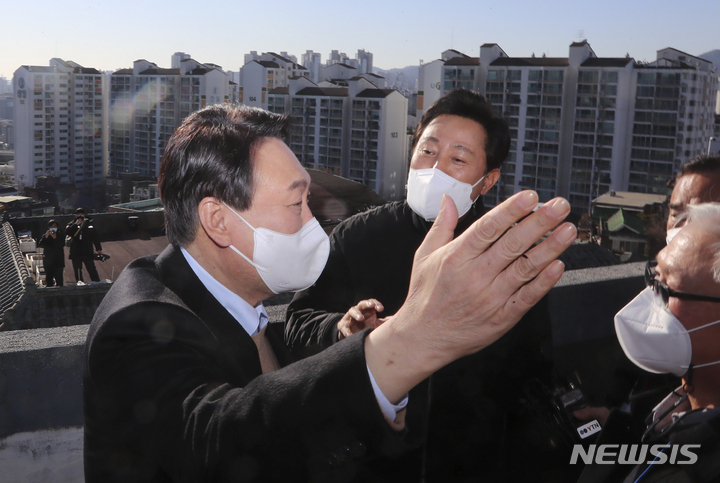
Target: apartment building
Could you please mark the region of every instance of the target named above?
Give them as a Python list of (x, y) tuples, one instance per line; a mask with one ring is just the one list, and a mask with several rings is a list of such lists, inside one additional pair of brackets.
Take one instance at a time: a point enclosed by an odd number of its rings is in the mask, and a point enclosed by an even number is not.
[(316, 53), (311, 50), (307, 50), (301, 57), (302, 60), (301, 63), (308, 71), (308, 77), (312, 82), (317, 83), (321, 80), (322, 67), (321, 57), (321, 53)]
[(0, 95), (5, 94), (12, 93), (12, 82), (7, 79), (3, 76), (0, 76)]
[(14, 93), (6, 93), (4, 94), (0, 94), (0, 120), (12, 120), (14, 117), (13, 111), (14, 105)]
[(303, 76), (290, 79), (288, 86), (273, 89), (268, 96), (268, 109), (273, 112), (292, 115), (293, 125), (289, 145), (300, 161), (305, 167), (317, 169), (348, 178), (366, 185), (388, 200), (402, 199), (405, 195), (408, 150), (407, 123), (407, 99), (396, 90), (379, 88), (365, 77), (359, 76), (342, 81), (343, 85), (319, 86)]
[(373, 54), (364, 50), (365, 49), (360, 49), (357, 53), (355, 59), (357, 63), (357, 67), (361, 75), (362, 74), (373, 74)]
[(589, 211), (591, 200), (610, 190), (646, 193), (665, 193), (667, 181), (684, 162), (707, 150), (713, 131), (714, 113), (717, 107), (718, 79), (716, 70), (710, 62), (672, 48), (658, 50), (656, 61), (648, 63), (637, 62), (629, 56), (621, 58), (598, 58), (586, 40), (571, 44), (568, 57), (509, 57), (498, 44), (488, 43), (481, 46), (479, 59), (451, 49), (442, 53), (441, 59), (420, 66), (418, 84), (418, 118), (440, 96), (455, 88), (465, 88), (484, 94), (496, 109), (510, 123), (512, 140), (511, 150), (498, 183), (485, 197), (484, 202), (492, 207), (521, 189), (536, 189), (543, 201), (556, 196), (567, 196), (577, 213)]
[(448, 49), (441, 54), (441, 58), (427, 63), (421, 63), (418, 70), (417, 101), (416, 115), (419, 120), (429, 107), (443, 95), (452, 90), (462, 88), (479, 92), (478, 83), (480, 70), (479, 68), (480, 58), (472, 57), (453, 49)]
[(452, 90), (461, 88), (478, 91), (476, 77), (479, 72), (479, 67), (480, 59), (477, 57), (471, 57), (456, 50), (450, 49), (442, 53), (441, 60), (443, 61), (442, 72), (442, 95)]
[(172, 58), (173, 68), (160, 68), (154, 63), (144, 60), (135, 61), (132, 69), (121, 69), (110, 75), (110, 116), (109, 175), (114, 178), (124, 173), (136, 173), (143, 177), (156, 178), (166, 143), (176, 126), (191, 113), (208, 105), (238, 101), (238, 87), (218, 65), (198, 63), (185, 53), (176, 53)]
[(444, 62), (440, 59), (435, 60), (427, 63), (421, 63), (418, 70), (417, 103), (417, 118), (420, 119), (426, 110), (442, 96), (442, 85), (441, 81)]
[(239, 102), (250, 106), (268, 109), (267, 93), (277, 87), (287, 86), (290, 78), (297, 77), (310, 77), (310, 71), (305, 67), (286, 57), (271, 52), (258, 55), (255, 51), (245, 57), (248, 62), (240, 69)]
[(83, 67), (76, 63), (55, 58), (50, 60), (49, 66), (22, 66), (14, 73), (13, 88), (15, 93), (14, 114), (15, 138), (15, 179), (20, 192), (26, 187), (33, 187), (37, 177), (47, 175), (59, 177), (63, 184), (74, 184), (78, 191), (97, 198), (102, 194), (106, 162), (107, 125), (106, 110), (107, 83), (104, 75), (96, 69)]
[(511, 58), (496, 44), (481, 45), (480, 66), (476, 74), (479, 90), (510, 123), (512, 136), (511, 152), (504, 166), (500, 182), (485, 197), (486, 204), (493, 205), (522, 189), (536, 189), (542, 202), (556, 196), (566, 196), (577, 213), (588, 212), (592, 200), (608, 190), (663, 194), (667, 191), (666, 183), (683, 163), (706, 150), (713, 130), (718, 84), (717, 72), (711, 63), (672, 48), (660, 49), (654, 62), (642, 63), (630, 58), (598, 58), (587, 41), (571, 43), (567, 58), (531, 57)]

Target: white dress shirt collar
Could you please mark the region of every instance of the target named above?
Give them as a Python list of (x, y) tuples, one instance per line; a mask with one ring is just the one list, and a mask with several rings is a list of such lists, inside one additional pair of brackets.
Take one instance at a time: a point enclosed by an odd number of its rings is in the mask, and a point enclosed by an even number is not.
[(268, 317), (262, 302), (254, 307), (219, 282), (198, 263), (189, 253), (185, 248), (181, 247), (181, 252), (193, 271), (207, 289), (218, 301), (241, 325), (250, 336), (254, 335), (260, 331), (268, 322)]

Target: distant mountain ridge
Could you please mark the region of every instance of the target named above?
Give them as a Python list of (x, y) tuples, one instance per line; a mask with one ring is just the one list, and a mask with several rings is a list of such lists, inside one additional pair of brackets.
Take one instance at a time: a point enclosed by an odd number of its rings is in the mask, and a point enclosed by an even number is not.
[(711, 51), (704, 54), (699, 55), (698, 57), (712, 62), (719, 71), (720, 69), (720, 49), (716, 49)]
[(418, 64), (413, 66), (408, 66), (403, 68), (383, 69), (376, 67), (373, 68), (374, 73), (385, 77), (391, 85), (394, 84), (397, 75), (401, 73), (403, 74), (406, 85), (415, 86), (418, 78), (418, 72), (419, 68)]

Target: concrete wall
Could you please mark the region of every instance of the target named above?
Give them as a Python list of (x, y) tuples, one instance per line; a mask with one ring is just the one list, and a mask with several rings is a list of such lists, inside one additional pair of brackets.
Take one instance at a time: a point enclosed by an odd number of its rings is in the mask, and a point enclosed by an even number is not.
[[(16, 482), (43, 482), (47, 481), (82, 482), (82, 412), (81, 381), (84, 346), (88, 325), (0, 333), (0, 480)], [(633, 367), (620, 351), (614, 336), (613, 315), (643, 288), (643, 262), (625, 265), (567, 272), (542, 303), (537, 317), (520, 322), (551, 327), (552, 341), (548, 356), (561, 374), (576, 373), (583, 379), (583, 387), (591, 401), (600, 400), (609, 389), (617, 370), (632, 371)], [(268, 307), (270, 321), (283, 321), (286, 304)]]
[(82, 414), (81, 383), (84, 346), (88, 325), (80, 326), (5, 332), (0, 337), (0, 469), (0, 480), (16, 482), (83, 482), (82, 459)]

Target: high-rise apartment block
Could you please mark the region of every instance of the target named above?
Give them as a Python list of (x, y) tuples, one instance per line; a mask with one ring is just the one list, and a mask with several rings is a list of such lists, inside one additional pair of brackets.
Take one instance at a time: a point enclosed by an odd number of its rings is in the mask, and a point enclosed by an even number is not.
[(421, 118), (425, 111), (442, 96), (442, 78), (444, 62), (441, 58), (427, 63), (421, 63), (418, 70), (417, 101), (417, 119)]
[(256, 52), (252, 52), (244, 57), (249, 61), (240, 69), (240, 85), (239, 102), (250, 106), (268, 109), (267, 93), (274, 88), (287, 86), (289, 79), (296, 77), (309, 77), (309, 70), (303, 66), (288, 58), (271, 52), (262, 54), (258, 56)]
[(79, 191), (96, 197), (101, 194), (106, 160), (105, 156), (106, 134), (106, 80), (104, 75), (96, 69), (83, 67), (75, 63), (55, 58), (50, 61), (49, 66), (22, 66), (14, 73), (13, 86), (16, 101), (14, 106), (15, 142), (15, 179), (20, 191), (25, 187), (33, 187), (37, 177), (47, 175), (59, 177), (62, 183), (72, 183)]
[(4, 76), (0, 76), (0, 95), (10, 93), (12, 93), (12, 82), (7, 79)]
[(442, 71), (442, 95), (452, 90), (462, 88), (470, 90), (474, 89), (476, 85), (476, 74), (479, 73), (479, 63), (480, 59), (476, 57), (471, 57), (452, 49), (445, 51), (442, 55), (443, 64)]
[(365, 77), (358, 76), (346, 80), (340, 85), (321, 87), (303, 77), (291, 78), (288, 86), (275, 88), (268, 95), (269, 111), (291, 115), (293, 123), (291, 137), (289, 141), (290, 147), (305, 167), (317, 169), (348, 178), (367, 185), (387, 200), (395, 200), (404, 198), (407, 173), (408, 142), (407, 129), (407, 99), (396, 90), (379, 88)]
[(203, 64), (192, 59), (189, 55), (180, 52), (173, 55), (172, 62), (173, 67), (169, 69), (160, 68), (154, 63), (144, 60), (135, 61), (132, 69), (121, 69), (111, 74), (110, 89), (110, 116), (109, 175), (116, 177), (123, 173), (137, 173), (141, 176), (152, 178), (157, 177), (160, 163), (166, 143), (176, 126), (191, 113), (208, 105), (238, 101), (238, 86), (230, 80), (221, 67), (213, 64)]
[(683, 163), (706, 151), (713, 127), (718, 87), (718, 72), (709, 61), (669, 48), (658, 51), (656, 61), (645, 63), (629, 58), (598, 58), (586, 40), (571, 44), (568, 57), (510, 57), (496, 44), (482, 44), (479, 58), (472, 58), (455, 51), (443, 52), (441, 79), (424, 79), (423, 87), (434, 81), (441, 82), (443, 93), (458, 87), (471, 88), (487, 97), (496, 109), (510, 123), (512, 138), (511, 152), (503, 167), (501, 180), (484, 198), (488, 205), (495, 205), (521, 189), (536, 189), (543, 202), (555, 196), (566, 196), (576, 212), (588, 211), (592, 199), (609, 190), (648, 193), (665, 193), (667, 182)]
[(301, 59), (302, 59), (301, 63), (308, 71), (308, 77), (312, 82), (317, 83), (321, 80), (322, 67), (321, 57), (321, 53), (316, 53), (311, 50), (307, 50), (306, 53), (302, 54)]
[(479, 58), (468, 56), (454, 49), (449, 49), (441, 54), (441, 58), (419, 66), (418, 75), (417, 114), (418, 120), (428, 108), (443, 95), (455, 89), (462, 88), (478, 91), (477, 82), (477, 77), (479, 73)]
[(386, 79), (372, 72), (372, 54), (360, 49), (355, 60), (333, 50), (326, 65), (321, 65), (321, 56), (309, 50), (301, 56), (303, 65), (299, 65), (285, 52), (280, 55), (271, 52), (258, 55), (255, 51), (245, 56), (246, 63), (241, 69), (240, 101), (246, 104), (293, 116), (293, 130), (289, 145), (304, 166), (325, 171), (363, 183), (388, 200), (404, 198), (407, 172), (408, 145), (407, 132), (407, 99), (397, 90), (386, 88)]
[(361, 75), (362, 74), (373, 74), (373, 54), (362, 49), (357, 51), (356, 57), (357, 67)]

